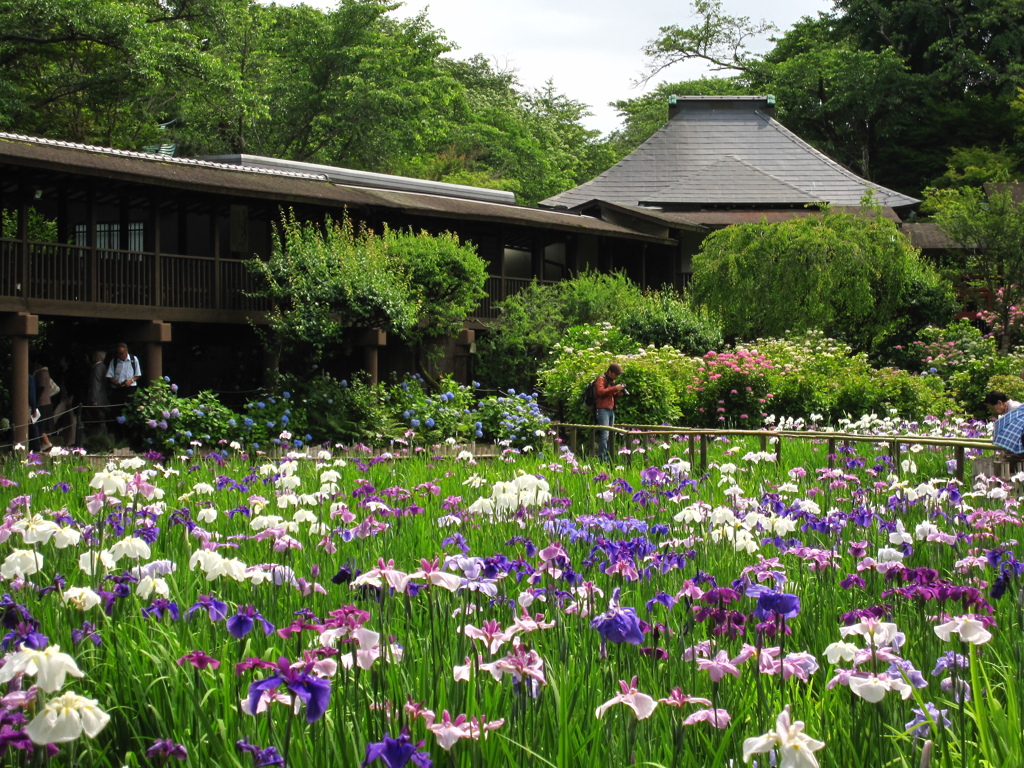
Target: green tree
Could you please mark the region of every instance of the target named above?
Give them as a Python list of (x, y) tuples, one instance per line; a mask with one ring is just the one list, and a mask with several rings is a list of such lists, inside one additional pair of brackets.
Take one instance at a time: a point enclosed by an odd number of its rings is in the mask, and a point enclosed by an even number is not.
[(1012, 320), (1016, 308), (1024, 297), (1024, 206), (1014, 199), (1013, 186), (991, 185), (985, 189), (965, 186), (953, 189), (927, 189), (924, 209), (934, 212), (934, 219), (946, 234), (963, 249), (965, 256), (964, 268), (972, 281), (984, 287), (994, 299), (1003, 352), (1008, 349), (1014, 324)]
[(587, 270), (571, 279), (548, 285), (542, 285), (536, 282), (502, 302), (500, 316), (478, 343), (479, 377), (484, 384), (529, 391), (535, 384), (537, 372), (545, 364), (555, 344), (561, 341), (567, 329), (576, 325), (614, 322), (618, 315), (640, 300), (641, 290), (622, 273), (604, 274)]
[(448, 232), (433, 236), (425, 232), (398, 231), (385, 228), (382, 238), (385, 251), (393, 256), (407, 284), (411, 299), (416, 308), (415, 320), (411, 327), (398, 334), (422, 353), (427, 352), (431, 344), (441, 339), (457, 335), (463, 328), (468, 315), (486, 295), (484, 288), (487, 277), (487, 262), (478, 256), (475, 245), (460, 242), (457, 236)]
[(0, 0), (0, 126), (26, 133), (62, 139), (133, 148), (159, 140), (158, 124), (179, 94), (196, 87), (216, 64), (203, 50), (205, 31), (222, 14), (226, 0)]
[(696, 302), (720, 314), (726, 335), (744, 340), (821, 329), (828, 335), (847, 341), (864, 352), (896, 329), (909, 307), (926, 288), (951, 309), (948, 286), (943, 285), (893, 223), (878, 212), (857, 215), (823, 210), (821, 214), (774, 224), (749, 224), (734, 226), (710, 234), (694, 259), (693, 295)]
[(397, 258), (371, 230), (355, 227), (347, 217), (339, 221), (327, 220), (324, 225), (299, 220), (290, 211), (282, 220), (275, 234), (271, 258), (265, 261), (256, 259), (246, 262), (262, 285), (255, 294), (273, 301), (268, 319), (270, 331), (264, 338), (274, 353), (305, 350), (314, 361), (322, 357), (325, 349), (342, 338), (344, 330), (357, 325), (405, 335), (416, 321), (416, 304)]
[(422, 354), (439, 338), (458, 334), (468, 314), (484, 295), (486, 265), (472, 244), (462, 244), (453, 233), (437, 235), (385, 229), (381, 234), (353, 225), (347, 217), (338, 222), (328, 218), (324, 224), (299, 221), (291, 211), (281, 221), (274, 240), (272, 255), (267, 261), (253, 260), (246, 262), (261, 283), (256, 295), (270, 299), (269, 332), (264, 332), (265, 343), (274, 355), (289, 354), (303, 359), (303, 365), (320, 362), (328, 348), (339, 343), (348, 327), (378, 328), (406, 341)]
[(840, 0), (832, 13), (804, 18), (774, 42), (775, 48), (763, 56), (750, 51), (750, 40), (770, 30), (770, 25), (724, 14), (720, 0), (697, 0), (694, 4), (699, 20), (694, 26), (665, 26), (644, 50), (650, 58), (650, 77), (676, 62), (698, 59), (718, 70), (735, 72), (750, 89), (777, 95), (779, 119), (800, 136), (867, 177), (896, 189), (919, 190), (942, 172), (953, 147), (976, 146), (997, 150), (1005, 144), (1017, 122), (1010, 105), (1024, 76), (1024, 37), (1020, 33), (1024, 7), (1012, 0), (998, 0), (982, 5), (961, 0), (946, 3), (912, 0)]
[(513, 72), (495, 70), (482, 55), (467, 60), (449, 62), (450, 71), (463, 90), (453, 103), (451, 117), (432, 135), (425, 153), (407, 160), (401, 171), (412, 175), (449, 182), (505, 189), (515, 192), (520, 203), (532, 204), (585, 181), (604, 170), (618, 159), (608, 144), (599, 139), (599, 132), (585, 128), (581, 121), (590, 114), (587, 106), (559, 93), (550, 80), (541, 90), (525, 91)]
[(307, 6), (258, 5), (252, 0), (239, 0), (232, 19), (236, 22), (211, 31), (210, 49), (224, 68), (224, 79), (206, 84), (201, 93), (183, 100), (175, 135), (195, 154), (249, 151), (257, 154), (392, 173), (406, 157), (419, 152), (438, 123), (446, 120), (459, 89), (441, 57), (452, 48), (442, 34), (422, 15), (400, 21), (389, 16), (395, 5), (375, 0), (341, 0), (333, 10), (323, 11)]

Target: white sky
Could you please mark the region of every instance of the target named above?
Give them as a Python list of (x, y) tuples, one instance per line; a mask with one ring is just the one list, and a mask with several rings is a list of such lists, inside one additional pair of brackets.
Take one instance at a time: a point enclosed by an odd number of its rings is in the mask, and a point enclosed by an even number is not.
[[(606, 133), (619, 127), (618, 117), (608, 102), (637, 97), (662, 81), (678, 81), (699, 78), (705, 69), (697, 63), (678, 65), (663, 72), (645, 88), (632, 85), (642, 76), (647, 62), (640, 49), (658, 35), (659, 27), (670, 25), (690, 26), (695, 23), (691, 4), (683, 0), (463, 0), (406, 0), (406, 5), (395, 12), (400, 17), (412, 16), (427, 7), (427, 18), (460, 48), (453, 54), (460, 59), (483, 53), (498, 69), (515, 69), (522, 85), (528, 89), (540, 88), (551, 78), (557, 91), (572, 99), (590, 105), (593, 116), (585, 121), (586, 127)], [(788, 0), (784, 3), (749, 0), (723, 0), (723, 13), (771, 21), (783, 32), (803, 16), (832, 9), (831, 0)], [(304, 0), (306, 4), (322, 8), (336, 7), (336, 0)], [(761, 51), (771, 47), (765, 39)]]

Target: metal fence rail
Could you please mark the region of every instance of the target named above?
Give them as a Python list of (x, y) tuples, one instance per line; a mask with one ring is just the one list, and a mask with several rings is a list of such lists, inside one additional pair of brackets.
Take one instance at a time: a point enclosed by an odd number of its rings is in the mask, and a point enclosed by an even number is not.
[(904, 444), (953, 447), (956, 464), (955, 477), (963, 482), (967, 450), (999, 451), (990, 440), (979, 438), (948, 438), (925, 436), (868, 435), (856, 433), (830, 432), (814, 432), (790, 430), (748, 430), (672, 427), (649, 425), (621, 425), (609, 428), (591, 424), (571, 424), (553, 423), (552, 427), (566, 435), (569, 447), (575, 454), (580, 446), (580, 432), (585, 433), (590, 452), (594, 451), (596, 430), (609, 429), (611, 441), (617, 436), (686, 437), (691, 464), (706, 472), (708, 442), (719, 437), (741, 436), (758, 438), (762, 451), (767, 451), (770, 440), (775, 437), (774, 452), (779, 462), (782, 458), (784, 438), (827, 442), (829, 468), (834, 468), (836, 448), (840, 445), (858, 442), (868, 442), (889, 445), (895, 469), (899, 471)]

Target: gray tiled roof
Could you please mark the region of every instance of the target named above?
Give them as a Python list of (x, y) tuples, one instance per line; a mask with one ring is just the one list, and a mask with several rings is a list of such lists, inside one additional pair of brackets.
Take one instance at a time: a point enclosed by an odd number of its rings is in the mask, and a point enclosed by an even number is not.
[(873, 191), (876, 203), (886, 207), (912, 206), (920, 201), (872, 183), (849, 171), (799, 138), (772, 117), (766, 98), (731, 98), (685, 97), (667, 124), (633, 152), (597, 178), (545, 200), (541, 205), (573, 207), (594, 198), (622, 204), (683, 205), (799, 205), (823, 201), (836, 205), (858, 205), (868, 189)]

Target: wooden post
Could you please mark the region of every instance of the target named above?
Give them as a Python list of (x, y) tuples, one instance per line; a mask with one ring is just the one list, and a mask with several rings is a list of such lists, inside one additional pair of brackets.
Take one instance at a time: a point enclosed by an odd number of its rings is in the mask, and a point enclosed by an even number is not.
[(29, 337), (38, 335), (38, 316), (26, 313), (17, 313), (3, 318), (0, 322), (0, 334), (11, 336), (12, 364), (10, 388), (11, 398), (11, 414), (14, 442), (28, 446), (29, 432)]
[(689, 453), (691, 469), (696, 466), (696, 444), (695, 435), (691, 433), (688, 437)]
[(707, 457), (707, 434), (700, 434), (700, 468), (702, 473), (707, 471), (708, 466)]
[(759, 437), (760, 446), (761, 452), (767, 452), (767, 435), (762, 433)]
[(828, 447), (828, 465), (829, 469), (834, 469), (835, 465), (835, 458), (836, 442), (835, 438), (829, 438), (827, 443)]
[(955, 447), (955, 452), (956, 470), (955, 475), (956, 479), (962, 482), (965, 476), (965, 448), (959, 445)]

